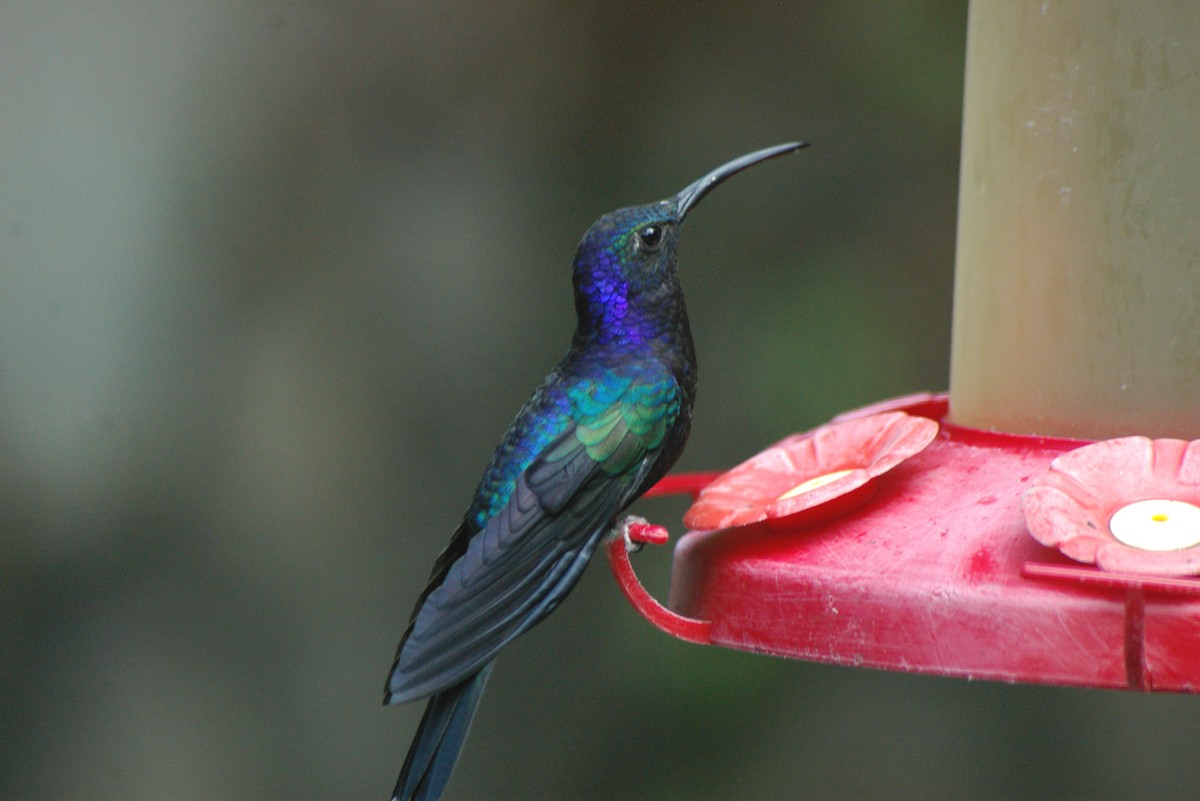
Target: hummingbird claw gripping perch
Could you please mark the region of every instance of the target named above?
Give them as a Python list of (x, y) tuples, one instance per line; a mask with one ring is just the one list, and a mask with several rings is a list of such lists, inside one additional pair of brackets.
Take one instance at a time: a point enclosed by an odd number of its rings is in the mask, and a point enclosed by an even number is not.
[(669, 534), (665, 528), (650, 523), (644, 518), (634, 515), (629, 515), (617, 522), (609, 536), (623, 540), (627, 554), (640, 552), (644, 544), (665, 544), (669, 538)]

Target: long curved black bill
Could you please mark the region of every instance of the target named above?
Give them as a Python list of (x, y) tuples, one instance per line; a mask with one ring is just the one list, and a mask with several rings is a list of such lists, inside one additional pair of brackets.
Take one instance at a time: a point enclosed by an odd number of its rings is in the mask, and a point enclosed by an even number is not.
[(677, 194), (674, 200), (677, 211), (678, 219), (681, 223), (689, 211), (718, 184), (733, 175), (753, 165), (784, 155), (790, 154), (808, 146), (807, 142), (793, 142), (760, 150), (744, 155), (717, 168), (693, 183)]

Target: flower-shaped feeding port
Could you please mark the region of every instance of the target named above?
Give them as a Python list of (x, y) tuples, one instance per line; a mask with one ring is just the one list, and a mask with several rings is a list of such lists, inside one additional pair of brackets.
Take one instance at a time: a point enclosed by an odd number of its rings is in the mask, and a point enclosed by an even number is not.
[(1022, 497), (1027, 528), (1036, 540), (1079, 562), (1092, 563), (1105, 570), (1166, 576), (1200, 575), (1200, 442), (1133, 436), (1093, 443), (1057, 457), (1045, 472), (1036, 478)]
[(700, 531), (744, 526), (766, 520), (769, 524), (784, 520), (790, 526), (811, 524), (847, 512), (868, 500), (875, 494), (877, 478), (925, 448), (935, 437), (940, 426), (933, 420), (896, 411), (828, 424), (811, 432), (790, 437), (726, 472), (702, 490), (684, 517), (685, 526)]

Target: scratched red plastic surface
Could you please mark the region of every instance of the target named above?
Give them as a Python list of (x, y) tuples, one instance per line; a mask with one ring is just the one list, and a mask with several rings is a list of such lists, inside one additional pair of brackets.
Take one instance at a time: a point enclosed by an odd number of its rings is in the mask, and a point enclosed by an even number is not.
[[(684, 616), (710, 622), (710, 643), (739, 649), (830, 663), (993, 680), (1149, 690), (1194, 691), (1200, 684), (1200, 580), (1163, 580), (1107, 574), (1071, 561), (1034, 541), (1024, 527), (1020, 496), (1027, 484), (1057, 456), (1083, 442), (995, 434), (943, 425), (938, 437), (923, 451), (880, 478), (875, 499), (844, 516), (815, 526), (782, 530), (778, 523), (683, 536), (676, 549), (669, 607)], [(941, 420), (947, 411), (945, 397), (929, 396), (884, 405)]]

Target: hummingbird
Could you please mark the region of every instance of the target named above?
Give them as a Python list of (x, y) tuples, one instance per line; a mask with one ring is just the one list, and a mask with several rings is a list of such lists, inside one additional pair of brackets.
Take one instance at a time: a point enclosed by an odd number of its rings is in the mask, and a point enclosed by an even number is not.
[(568, 351), (520, 409), (486, 467), (464, 518), (434, 565), (398, 647), (385, 687), (384, 704), (398, 704), (428, 697), (428, 703), (396, 784), (392, 801), (437, 801), (447, 784), (499, 650), (548, 616), (574, 587), (605, 533), (619, 529), (618, 514), (662, 478), (680, 455), (689, 435), (697, 377), (696, 357), (676, 264), (680, 227), (697, 203), (722, 181), (751, 166), (805, 148), (806, 143), (794, 142), (753, 152), (722, 165), (666, 200), (617, 210), (600, 217), (582, 236), (572, 266), (577, 325)]

